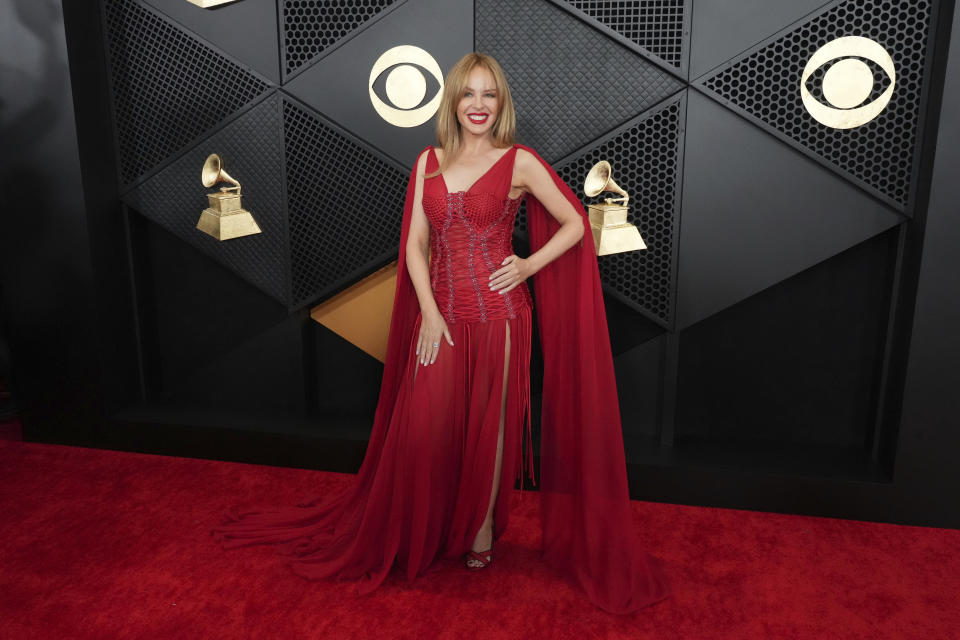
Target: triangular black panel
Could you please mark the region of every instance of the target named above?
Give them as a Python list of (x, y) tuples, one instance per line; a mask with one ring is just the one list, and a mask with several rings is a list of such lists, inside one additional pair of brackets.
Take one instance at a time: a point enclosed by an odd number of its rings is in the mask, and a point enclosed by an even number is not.
[[(195, 345), (176, 371), (166, 372), (165, 390), (177, 399), (178, 403), (196, 407), (213, 406), (227, 407), (239, 413), (262, 414), (269, 410), (286, 414), (303, 411), (303, 364), (306, 357), (298, 357), (303, 351), (303, 321), (298, 315), (290, 315), (275, 324), (259, 327), (260, 331), (240, 341), (230, 334), (230, 342), (218, 335), (216, 330), (203, 331), (201, 335), (211, 335), (221, 348), (213, 354), (206, 344)], [(230, 323), (230, 312), (218, 314), (226, 317), (216, 319)], [(193, 335), (181, 341), (199, 342), (199, 336)], [(244, 322), (232, 322), (246, 326), (252, 319), (244, 318)], [(230, 309), (229, 303), (220, 309)]]
[(637, 0), (630, 2), (603, 0), (564, 0), (569, 4), (590, 16), (680, 71), (682, 67), (685, 38), (684, 34), (686, 5), (690, 4), (690, 0)]
[(692, 37), (690, 47), (690, 63), (689, 76), (692, 80), (721, 65), (827, 4), (830, 0), (791, 0), (776, 2), (768, 0), (738, 0), (734, 2), (694, 2), (692, 8)]
[(522, 142), (536, 149), (546, 160), (553, 162), (581, 147), (680, 90), (685, 84), (667, 72), (562, 8), (541, 0), (476, 0), (476, 50), (493, 55), (505, 70), (517, 111), (517, 127)]
[[(931, 0), (845, 0), (785, 34), (697, 81), (697, 85), (722, 101), (759, 122), (768, 130), (789, 141), (800, 149), (852, 179), (858, 184), (901, 210), (907, 210), (915, 170), (914, 151), (917, 138), (931, 14)], [(852, 129), (835, 129), (819, 123), (806, 110), (801, 99), (799, 83), (808, 60), (822, 46), (842, 36), (868, 37), (883, 46), (893, 59), (897, 77), (893, 99), (873, 121)], [(868, 102), (876, 99), (884, 86), (880, 77)], [(813, 79), (823, 79), (815, 73)]]
[[(223, 265), (240, 277), (284, 304), (289, 305), (286, 241), (287, 228), (284, 209), (282, 169), (283, 158), (280, 134), (279, 97), (274, 94), (193, 148), (159, 172), (126, 194), (123, 199), (136, 210)], [(262, 230), (259, 234), (220, 241), (195, 228), (201, 213), (208, 206), (205, 194), (212, 191), (201, 184), (201, 168), (209, 153), (219, 153), (225, 170), (242, 184), (243, 207), (250, 211)]]
[[(598, 256), (598, 265), (604, 289), (660, 326), (669, 327), (673, 317), (673, 295), (675, 279), (675, 262), (680, 171), (682, 160), (682, 124), (685, 92), (667, 102), (586, 148), (557, 163), (554, 168), (583, 202), (600, 202), (602, 197), (588, 198), (583, 192), (583, 182), (591, 167), (601, 159), (610, 162), (614, 180), (630, 194), (628, 221), (638, 227), (648, 249)], [(520, 231), (526, 232), (525, 206), (517, 222)], [(584, 241), (592, 241), (588, 234)]]
[[(833, 470), (849, 474), (857, 463), (866, 472), (876, 411), (879, 375), (886, 355), (884, 345), (890, 311), (891, 276), (896, 262), (897, 228), (865, 240), (680, 332), (678, 341), (674, 441), (677, 448), (696, 450), (697, 444), (729, 447), (728, 451), (767, 449), (772, 472), (786, 473), (804, 458), (807, 472), (826, 473), (834, 454), (838, 463)], [(845, 463), (840, 463), (842, 450), (849, 453)], [(787, 451), (798, 454), (793, 462)]]
[(628, 458), (638, 449), (637, 444), (649, 441), (659, 433), (660, 396), (661, 360), (660, 354), (662, 337), (648, 340), (624, 352), (614, 356), (614, 364), (617, 383), (617, 391), (626, 453)]
[(277, 8), (275, 0), (246, 0), (218, 6), (212, 9), (205, 9), (184, 0), (144, 0), (218, 48), (276, 83), (280, 83), (280, 70), (277, 19)]
[(399, 241), (406, 188), (409, 175), (306, 108), (290, 100), (283, 103), (291, 255), (293, 306), (301, 306), (335, 290), (365, 275), (391, 254), (395, 255)]
[(678, 261), (677, 330), (683, 329), (756, 293), (904, 221), (904, 217), (836, 175), (694, 90), (689, 95), (686, 124), (687, 140), (691, 143), (685, 154), (683, 182), (683, 208)]
[(280, 0), (282, 35), (282, 52), (285, 78), (352, 33), (393, 5), (401, 4), (404, 0), (365, 0), (361, 2), (354, 0)]
[[(434, 113), (425, 113), (426, 120), (418, 126), (402, 127), (390, 123), (377, 112), (371, 100), (369, 80), (371, 71), (378, 59), (387, 51), (401, 45), (419, 47), (435, 60), (440, 70), (439, 79), (426, 69), (420, 70), (425, 82), (425, 93), (422, 104), (426, 105), (441, 91), (445, 73), (464, 55), (470, 51), (473, 35), (473, 0), (418, 0), (404, 3), (367, 26), (362, 31), (308, 68), (299, 73), (284, 86), (284, 90), (402, 165), (412, 168), (418, 153), (426, 146), (436, 141)], [(384, 84), (390, 72), (383, 71), (373, 84), (373, 94), (389, 105), (391, 101), (384, 91)]]
[(270, 84), (178, 28), (174, 22), (133, 0), (105, 0), (104, 7), (116, 132), (122, 184), (128, 185), (179, 151), (225, 118), (269, 89)]

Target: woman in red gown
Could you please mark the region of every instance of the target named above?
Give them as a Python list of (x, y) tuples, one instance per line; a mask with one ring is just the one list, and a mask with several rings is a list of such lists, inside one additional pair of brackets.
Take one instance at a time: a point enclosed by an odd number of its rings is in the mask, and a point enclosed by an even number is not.
[[(493, 561), (492, 543), (507, 530), (510, 490), (525, 461), (532, 479), (529, 373), (533, 301), (525, 281), (532, 276), (544, 366), (541, 453), (542, 557), (575, 578), (595, 604), (614, 613), (627, 613), (665, 598), (668, 589), (658, 560), (637, 548), (628, 496), (620, 418), (602, 295), (588, 217), (572, 191), (537, 153), (514, 142), (515, 114), (507, 81), (498, 63), (486, 54), (470, 53), (449, 72), (437, 118), (438, 147), (423, 149), (410, 175), (404, 208), (396, 289), (383, 379), (368, 450), (355, 481), (340, 492), (292, 507), (232, 513), (213, 533), (225, 548), (270, 543), (293, 557), (292, 569), (309, 580), (333, 577), (358, 580), (362, 594), (377, 588), (395, 563), (411, 580), (426, 571), (437, 558), (466, 556), (467, 568), (484, 568)], [(517, 209), (526, 197), (531, 256), (523, 259), (512, 253), (512, 236)]]

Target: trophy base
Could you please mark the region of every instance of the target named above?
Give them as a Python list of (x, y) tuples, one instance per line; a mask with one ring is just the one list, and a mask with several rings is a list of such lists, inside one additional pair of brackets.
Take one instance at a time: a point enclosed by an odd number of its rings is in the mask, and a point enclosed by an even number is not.
[(208, 208), (203, 211), (195, 228), (221, 241), (261, 233), (261, 229), (249, 211), (242, 209), (232, 211), (228, 213), (221, 213), (213, 209)]
[(597, 256), (636, 250), (642, 250), (647, 248), (637, 228), (626, 221), (627, 217), (627, 207), (615, 204), (598, 203), (588, 205), (588, 213)]
[(637, 228), (629, 223), (615, 227), (600, 228), (591, 226), (597, 255), (604, 255), (635, 250), (642, 250), (647, 248)]

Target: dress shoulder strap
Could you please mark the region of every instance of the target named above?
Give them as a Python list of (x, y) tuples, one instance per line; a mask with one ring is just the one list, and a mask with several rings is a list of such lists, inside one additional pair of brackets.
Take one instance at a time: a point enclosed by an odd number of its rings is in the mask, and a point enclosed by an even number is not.
[(517, 154), (518, 146), (515, 142), (510, 149), (503, 155), (508, 156), (500, 159), (489, 177), (491, 181), (490, 186), (497, 195), (506, 198), (511, 190), (516, 156)]
[(443, 195), (443, 183), (440, 173), (430, 177), (430, 174), (436, 171), (439, 166), (439, 161), (435, 152), (435, 148), (431, 145), (428, 149), (426, 162), (424, 172), (424, 179), (423, 183), (424, 187), (423, 195), (438, 196)]
[(435, 151), (435, 147), (432, 145), (428, 148), (427, 159), (425, 169), (425, 173), (429, 174), (431, 172), (436, 170), (439, 165), (439, 161)]

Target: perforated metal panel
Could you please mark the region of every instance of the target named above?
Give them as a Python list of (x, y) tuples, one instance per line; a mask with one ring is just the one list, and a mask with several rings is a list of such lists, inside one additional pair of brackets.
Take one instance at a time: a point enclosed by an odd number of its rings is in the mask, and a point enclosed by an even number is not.
[(103, 4), (111, 74), (111, 82), (121, 179), (124, 185), (130, 184), (228, 116), (266, 91), (271, 85), (179, 29), (166, 18), (133, 0), (104, 0)]
[(398, 249), (404, 201), (409, 176), (354, 141), (299, 104), (284, 99), (283, 109), (285, 137), (293, 299), (295, 306), (311, 301), (345, 283), (345, 279)]
[[(598, 256), (598, 265), (604, 289), (617, 293), (622, 300), (660, 324), (669, 327), (674, 319), (675, 260), (677, 241), (679, 208), (678, 185), (682, 160), (682, 121), (685, 99), (685, 91), (594, 145), (555, 165), (556, 171), (584, 203), (602, 202), (604, 195), (589, 199), (583, 192), (583, 182), (591, 167), (601, 159), (611, 163), (613, 179), (630, 194), (628, 221), (637, 226), (647, 246), (646, 250)], [(518, 213), (517, 228), (522, 235), (527, 235), (526, 207), (522, 207)]]
[(684, 0), (640, 0), (628, 1), (606, 0), (564, 0), (569, 4), (584, 12), (673, 66), (680, 68), (684, 41)]
[(281, 5), (282, 13), (283, 52), (285, 73), (289, 75), (386, 8), (404, 0), (283, 0)]
[(578, 149), (681, 89), (684, 84), (638, 54), (601, 33), (571, 13), (543, 0), (476, 0), (476, 49), (494, 56), (505, 70), (516, 107), (521, 141), (537, 150), (540, 155), (552, 162)]
[[(914, 167), (914, 146), (917, 134), (922, 83), (924, 74), (931, 10), (931, 0), (845, 0), (797, 28), (698, 81), (699, 85), (729, 104), (751, 116), (785, 138), (812, 152), (827, 163), (854, 178), (863, 186), (903, 209), (909, 201)], [(833, 129), (819, 123), (808, 114), (801, 101), (799, 83), (804, 68), (811, 55), (825, 44), (837, 38), (852, 35), (867, 37), (881, 44), (893, 58), (897, 73), (896, 88), (890, 103), (877, 118), (857, 128), (844, 130)], [(873, 68), (877, 82), (872, 99), (890, 82), (881, 69)], [(822, 68), (809, 83), (818, 99), (823, 100), (818, 86), (823, 77)]]
[[(286, 253), (286, 219), (283, 200), (282, 147), (280, 132), (280, 100), (276, 92), (198, 145), (126, 194), (123, 200), (136, 210), (283, 304), (289, 305), (289, 290)], [(219, 154), (227, 171), (242, 184), (243, 207), (250, 211), (261, 228), (261, 233), (223, 241), (217, 240), (195, 228), (201, 213), (208, 205), (205, 193), (215, 191), (200, 184), (200, 169), (211, 151)]]
[(273, 83), (280, 83), (281, 75), (277, 0), (231, 1), (213, 10), (200, 10), (191, 2), (183, 0), (139, 0), (144, 4), (154, 8), (185, 28), (188, 33), (194, 34), (211, 46), (221, 51), (241, 64), (250, 67)]

